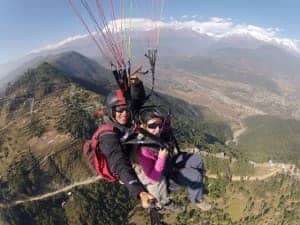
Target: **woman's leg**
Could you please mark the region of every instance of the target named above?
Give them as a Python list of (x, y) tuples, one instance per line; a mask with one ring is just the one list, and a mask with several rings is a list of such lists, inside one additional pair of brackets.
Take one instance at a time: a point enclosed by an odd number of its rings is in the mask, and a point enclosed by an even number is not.
[(156, 198), (159, 206), (161, 207), (169, 203), (170, 202), (170, 198), (169, 198), (167, 190), (167, 185), (166, 180), (164, 177), (162, 180), (154, 184), (148, 184), (146, 187), (146, 188), (149, 192), (150, 193)]
[(202, 200), (203, 192), (203, 188), (202, 177), (201, 173), (197, 170), (192, 168), (184, 168), (179, 170), (177, 175), (176, 178), (177, 179), (176, 181), (179, 185), (186, 186), (188, 190), (189, 196), (191, 203), (196, 203)]
[(180, 153), (182, 154), (178, 155), (174, 163), (174, 166), (178, 168), (174, 177), (176, 183), (183, 186), (187, 186), (189, 194), (190, 201), (193, 203), (196, 203), (202, 200), (203, 192), (203, 163), (201, 159), (199, 154), (185, 153)]
[(159, 182), (153, 183), (150, 182), (148, 177), (146, 177), (146, 176), (139, 165), (135, 165), (134, 168), (137, 175), (140, 181), (144, 186), (147, 190), (147, 191), (153, 195), (157, 201), (156, 206), (160, 208), (164, 206), (166, 204), (170, 202), (170, 200), (168, 196), (167, 184), (166, 179), (164, 176)]

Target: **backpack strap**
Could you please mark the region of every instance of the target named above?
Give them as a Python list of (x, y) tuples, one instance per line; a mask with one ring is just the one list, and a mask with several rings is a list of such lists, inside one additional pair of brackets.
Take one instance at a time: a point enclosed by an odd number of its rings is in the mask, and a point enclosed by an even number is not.
[(109, 132), (113, 132), (115, 127), (110, 124), (103, 124), (105, 125), (101, 125), (96, 131), (93, 135), (91, 141), (92, 141), (91, 145), (92, 149), (96, 149), (98, 148), (99, 140), (99, 136), (104, 133)]

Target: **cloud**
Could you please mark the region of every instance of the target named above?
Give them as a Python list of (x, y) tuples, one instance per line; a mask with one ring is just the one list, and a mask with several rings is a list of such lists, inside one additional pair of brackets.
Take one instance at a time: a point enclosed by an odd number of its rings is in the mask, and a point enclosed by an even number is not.
[(185, 15), (181, 16), (181, 18), (185, 19), (189, 17), (188, 15)]
[(50, 50), (54, 50), (59, 48), (67, 44), (77, 40), (83, 39), (89, 36), (88, 34), (83, 34), (85, 35), (78, 35), (70, 37), (59, 42), (58, 43), (50, 44), (39, 49), (34, 50), (28, 53), (29, 54), (39, 53), (40, 52)]
[(294, 42), (298, 49), (300, 49), (300, 40), (294, 40)]

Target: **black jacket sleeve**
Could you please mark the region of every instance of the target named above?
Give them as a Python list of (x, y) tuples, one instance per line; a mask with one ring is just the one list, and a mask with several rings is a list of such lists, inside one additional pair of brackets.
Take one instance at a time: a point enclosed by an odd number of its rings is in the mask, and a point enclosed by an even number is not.
[(111, 172), (118, 175), (120, 179), (125, 185), (126, 187), (133, 196), (138, 197), (139, 193), (146, 190), (145, 189), (138, 179), (134, 170), (131, 165), (129, 157), (127, 153), (123, 150), (121, 145), (119, 139), (118, 135), (114, 132), (108, 132), (99, 136), (99, 141), (100, 139), (99, 146), (102, 153), (106, 156)]
[(135, 111), (139, 110), (140, 108), (143, 104), (146, 96), (144, 87), (142, 82), (138, 82), (138, 83), (132, 85), (131, 88), (131, 98), (132, 110)]

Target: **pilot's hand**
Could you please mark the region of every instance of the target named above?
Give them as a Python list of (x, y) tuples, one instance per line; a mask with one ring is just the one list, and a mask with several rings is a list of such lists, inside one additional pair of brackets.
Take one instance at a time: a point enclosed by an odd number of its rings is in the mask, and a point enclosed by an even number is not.
[(145, 192), (141, 192), (139, 195), (142, 207), (145, 208), (149, 208), (150, 206), (150, 202), (152, 202), (155, 198), (154, 196), (149, 193), (144, 191)]
[(141, 81), (138, 75), (136, 74), (134, 75), (132, 75), (130, 76), (131, 84), (136, 84), (140, 82), (141, 82)]

